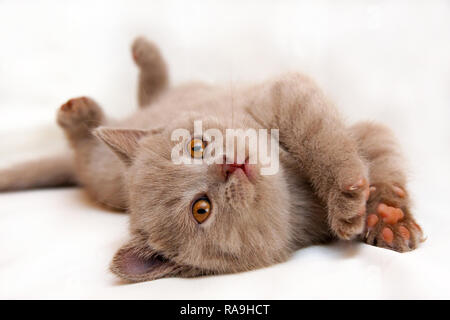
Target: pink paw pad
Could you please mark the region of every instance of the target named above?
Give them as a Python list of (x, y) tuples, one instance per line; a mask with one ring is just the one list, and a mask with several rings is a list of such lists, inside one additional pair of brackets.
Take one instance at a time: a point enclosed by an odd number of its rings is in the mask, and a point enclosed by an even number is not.
[(400, 252), (410, 251), (416, 248), (420, 242), (424, 242), (423, 233), (420, 227), (411, 216), (408, 206), (407, 195), (405, 189), (395, 185), (381, 184), (376, 187), (372, 186), (369, 187), (370, 193), (370, 198), (367, 204), (368, 212), (366, 219), (366, 231), (362, 236), (365, 242), (372, 245)]
[(382, 236), (384, 241), (388, 244), (392, 244), (394, 237), (393, 231), (390, 228), (386, 227), (382, 230)]
[(399, 208), (391, 207), (383, 203), (380, 203), (377, 209), (377, 211), (383, 219), (384, 222), (392, 225), (396, 224), (399, 220), (403, 219), (404, 215), (403, 211)]
[(377, 224), (379, 219), (377, 215), (375, 214), (370, 214), (367, 218), (367, 224), (368, 228), (372, 228), (373, 227)]

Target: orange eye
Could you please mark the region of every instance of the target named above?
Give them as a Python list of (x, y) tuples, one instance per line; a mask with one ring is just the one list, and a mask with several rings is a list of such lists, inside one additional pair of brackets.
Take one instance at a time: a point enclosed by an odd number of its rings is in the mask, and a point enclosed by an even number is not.
[(189, 144), (189, 148), (190, 154), (192, 158), (202, 158), (203, 156), (204, 150), (206, 146), (205, 142), (201, 139), (195, 138), (191, 140)]
[(195, 201), (192, 207), (192, 212), (195, 219), (199, 224), (203, 223), (208, 217), (210, 213), (211, 209), (211, 204), (208, 198), (206, 197), (202, 197)]

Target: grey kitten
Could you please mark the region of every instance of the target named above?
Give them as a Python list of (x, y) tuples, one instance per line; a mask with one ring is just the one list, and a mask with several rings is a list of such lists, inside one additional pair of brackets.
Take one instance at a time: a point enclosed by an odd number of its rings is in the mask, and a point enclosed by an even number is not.
[[(189, 84), (175, 88), (169, 87), (166, 65), (157, 47), (143, 38), (137, 38), (132, 47), (133, 58), (140, 69), (138, 96), (140, 108), (132, 117), (119, 121), (107, 118), (96, 102), (86, 97), (71, 99), (59, 109), (57, 119), (74, 151), (74, 159), (67, 156), (26, 163), (0, 172), (0, 191), (78, 184), (83, 186), (92, 198), (111, 208), (130, 212), (130, 240), (115, 254), (110, 269), (121, 278), (131, 281), (144, 281), (170, 276), (193, 276), (237, 272), (264, 267), (287, 260), (295, 250), (312, 244), (329, 242), (335, 239), (358, 239), (374, 245), (402, 252), (416, 248), (422, 238), (422, 231), (410, 213), (410, 201), (406, 187), (406, 177), (399, 148), (391, 132), (382, 125), (364, 122), (349, 127), (344, 124), (333, 105), (326, 99), (311, 79), (296, 73), (286, 74), (258, 85), (231, 90), (199, 84)], [(279, 129), (280, 169), (275, 175), (260, 175), (261, 164), (238, 163), (187, 165), (174, 165), (171, 153), (177, 142), (170, 138), (175, 129), (184, 128), (193, 133), (195, 120), (202, 120), (204, 129), (215, 128), (222, 132), (229, 128)], [(197, 148), (193, 152), (203, 152), (203, 137), (193, 137), (189, 144)]]

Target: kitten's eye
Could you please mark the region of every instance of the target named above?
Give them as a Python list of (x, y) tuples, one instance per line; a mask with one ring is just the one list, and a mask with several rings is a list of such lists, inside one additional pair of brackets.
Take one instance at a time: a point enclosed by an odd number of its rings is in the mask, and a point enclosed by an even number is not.
[(206, 144), (203, 140), (198, 138), (195, 138), (191, 140), (189, 144), (189, 148), (190, 154), (192, 158), (202, 158), (203, 156), (204, 150), (206, 146)]
[(210, 213), (211, 208), (211, 204), (208, 198), (206, 197), (202, 197), (195, 201), (192, 207), (192, 212), (195, 219), (199, 224), (203, 223), (208, 217)]

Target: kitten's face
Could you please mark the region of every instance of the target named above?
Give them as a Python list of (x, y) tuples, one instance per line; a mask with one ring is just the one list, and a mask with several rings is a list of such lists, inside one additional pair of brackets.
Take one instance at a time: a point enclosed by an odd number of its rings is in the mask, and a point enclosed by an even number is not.
[[(131, 231), (134, 238), (115, 257), (112, 268), (119, 275), (132, 281), (149, 280), (172, 275), (190, 276), (202, 274), (235, 272), (258, 268), (285, 260), (288, 256), (290, 232), (289, 227), (289, 196), (286, 183), (281, 169), (276, 175), (264, 176), (259, 173), (259, 165), (245, 165), (236, 167), (218, 164), (174, 164), (171, 159), (172, 149), (177, 142), (170, 141), (170, 130), (165, 130), (162, 134), (146, 135), (139, 141), (134, 160), (129, 168), (127, 180), (130, 194), (129, 208), (131, 214), (130, 221)], [(224, 125), (213, 119), (208, 121), (203, 121), (204, 129), (211, 127), (223, 130)], [(177, 124), (191, 131), (193, 122)]]

